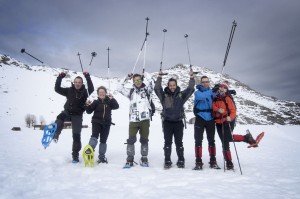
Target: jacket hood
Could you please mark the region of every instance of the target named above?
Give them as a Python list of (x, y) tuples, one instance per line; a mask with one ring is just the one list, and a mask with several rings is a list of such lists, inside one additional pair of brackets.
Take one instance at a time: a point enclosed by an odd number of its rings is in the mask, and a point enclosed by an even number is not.
[(210, 90), (210, 87), (206, 88), (201, 85), (197, 85), (196, 88), (197, 89), (199, 89), (197, 90), (204, 92), (202, 91), (206, 91)]
[(174, 94), (175, 94), (179, 93), (181, 89), (179, 88), (181, 87), (177, 86), (174, 92), (170, 92), (172, 91), (168, 88), (170, 87), (165, 87), (164, 92), (171, 95)]

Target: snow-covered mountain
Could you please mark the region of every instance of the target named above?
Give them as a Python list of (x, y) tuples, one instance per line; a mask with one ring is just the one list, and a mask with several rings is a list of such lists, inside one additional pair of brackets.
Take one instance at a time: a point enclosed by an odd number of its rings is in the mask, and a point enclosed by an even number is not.
[[(248, 86), (228, 76), (223, 76), (215, 72), (204, 67), (193, 66), (193, 70), (198, 72), (196, 84), (202, 75), (206, 75), (210, 78), (212, 86), (217, 83), (226, 80), (229, 82), (230, 88), (236, 90), (237, 94), (234, 98), (236, 103), (238, 116), (237, 123), (242, 124), (300, 124), (300, 104), (295, 102), (279, 100), (273, 97), (266, 96), (253, 90)], [(83, 73), (76, 72), (58, 68), (54, 69), (46, 66), (32, 66), (24, 64), (8, 56), (1, 55), (0, 64), (1, 73), (0, 86), (0, 91), (3, 100), (10, 93), (15, 92), (19, 89), (24, 89), (28, 90), (28, 97), (31, 96), (34, 103), (34, 99), (38, 100), (40, 105), (39, 110), (43, 110), (42, 102), (48, 101), (48, 105), (53, 107), (52, 113), (57, 113), (56, 108), (57, 104), (63, 104), (64, 97), (54, 94), (53, 90), (55, 79), (59, 71), (66, 71), (68, 74), (62, 83), (68, 87), (74, 77)], [(164, 71), (169, 74), (163, 78), (163, 85), (167, 85), (167, 80), (172, 77), (178, 79), (178, 84), (182, 89), (186, 88), (189, 78), (188, 74), (189, 70), (189, 66), (179, 64)], [(115, 93), (116, 87), (124, 78), (112, 78), (110, 79), (92, 76), (93, 81), (96, 88), (101, 85), (109, 87), (111, 92)], [(193, 110), (193, 97), (191, 97), (186, 104), (185, 108), (188, 121), (193, 117), (192, 108)], [(155, 94), (152, 95), (158, 114), (162, 107)], [(12, 114), (15, 107), (4, 107), (0, 110), (6, 111), (6, 114)], [(28, 105), (28, 113), (33, 112)], [(158, 73), (153, 73), (155, 80)], [(92, 98), (96, 98), (95, 91), (92, 96)], [(21, 103), (16, 98), (16, 103)], [(25, 96), (19, 96), (21, 100)], [(34, 113), (38, 115), (42, 113)]]

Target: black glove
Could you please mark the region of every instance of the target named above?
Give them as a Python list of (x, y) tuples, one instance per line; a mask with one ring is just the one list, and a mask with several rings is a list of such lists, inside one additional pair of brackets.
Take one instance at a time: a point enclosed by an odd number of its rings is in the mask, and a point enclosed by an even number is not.
[(232, 95), (236, 95), (236, 91), (234, 90), (229, 90), (228, 92)]
[(85, 77), (86, 78), (90, 78), (90, 74), (87, 72), (83, 72), (83, 74)]
[(213, 92), (217, 92), (219, 90), (220, 86), (220, 84), (216, 84), (212, 89)]
[(63, 78), (67, 75), (63, 72), (61, 72), (59, 75), (59, 77)]

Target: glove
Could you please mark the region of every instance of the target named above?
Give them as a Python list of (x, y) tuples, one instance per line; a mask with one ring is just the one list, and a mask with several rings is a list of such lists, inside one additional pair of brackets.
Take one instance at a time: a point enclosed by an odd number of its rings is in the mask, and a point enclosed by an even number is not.
[(234, 90), (229, 90), (228, 92), (232, 95), (236, 95), (236, 91)]
[(228, 122), (231, 122), (231, 120), (230, 116), (227, 116), (226, 119)]
[(90, 74), (87, 72), (83, 72), (83, 74), (85, 77), (86, 78), (90, 78)]
[(212, 89), (213, 92), (217, 92), (219, 90), (220, 84), (216, 84)]
[(59, 75), (59, 77), (63, 78), (67, 75), (63, 72), (61, 72)]

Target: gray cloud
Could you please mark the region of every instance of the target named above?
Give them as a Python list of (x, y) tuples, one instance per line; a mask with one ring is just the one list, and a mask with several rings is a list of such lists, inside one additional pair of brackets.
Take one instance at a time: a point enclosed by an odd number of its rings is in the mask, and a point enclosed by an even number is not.
[[(95, 51), (99, 54), (94, 58), (90, 73), (105, 77), (107, 73), (107, 47), (111, 47), (110, 56), (111, 74), (115, 76), (124, 76), (131, 71), (141, 47), (145, 34), (145, 17), (149, 16), (149, 36), (147, 44), (146, 65), (146, 70), (150, 72), (158, 71), (161, 59), (163, 34), (162, 30), (165, 28), (169, 31), (166, 34), (163, 67), (168, 68), (180, 63), (188, 64), (188, 57), (184, 34), (189, 34), (188, 40), (191, 60), (192, 64), (207, 67), (218, 72), (221, 70), (233, 19), (238, 23), (226, 65), (225, 73), (247, 84), (254, 89), (264, 94), (274, 96), (280, 99), (300, 101), (300, 95), (298, 91), (300, 69), (299, 65), (300, 53), (300, 26), (298, 25), (300, 2), (295, 0), (282, 1), (278, 0), (255, 1), (206, 1), (190, 0), (182, 1), (172, 0), (158, 1), (133, 0), (125, 1), (118, 0), (84, 1), (78, 0), (48, 1), (44, 0), (38, 1), (29, 0), (25, 1), (17, 1), (1, 0), (0, 16), (1, 27), (0, 38), (0, 53), (12, 56), (23, 62), (31, 64), (40, 64), (31, 58), (19, 52), (22, 47), (29, 52), (53, 67), (64, 67), (74, 70), (81, 71), (77, 53), (80, 52), (84, 66), (87, 70), (91, 57), (91, 52)], [(141, 71), (142, 61), (142, 55), (137, 67), (137, 72)]]

